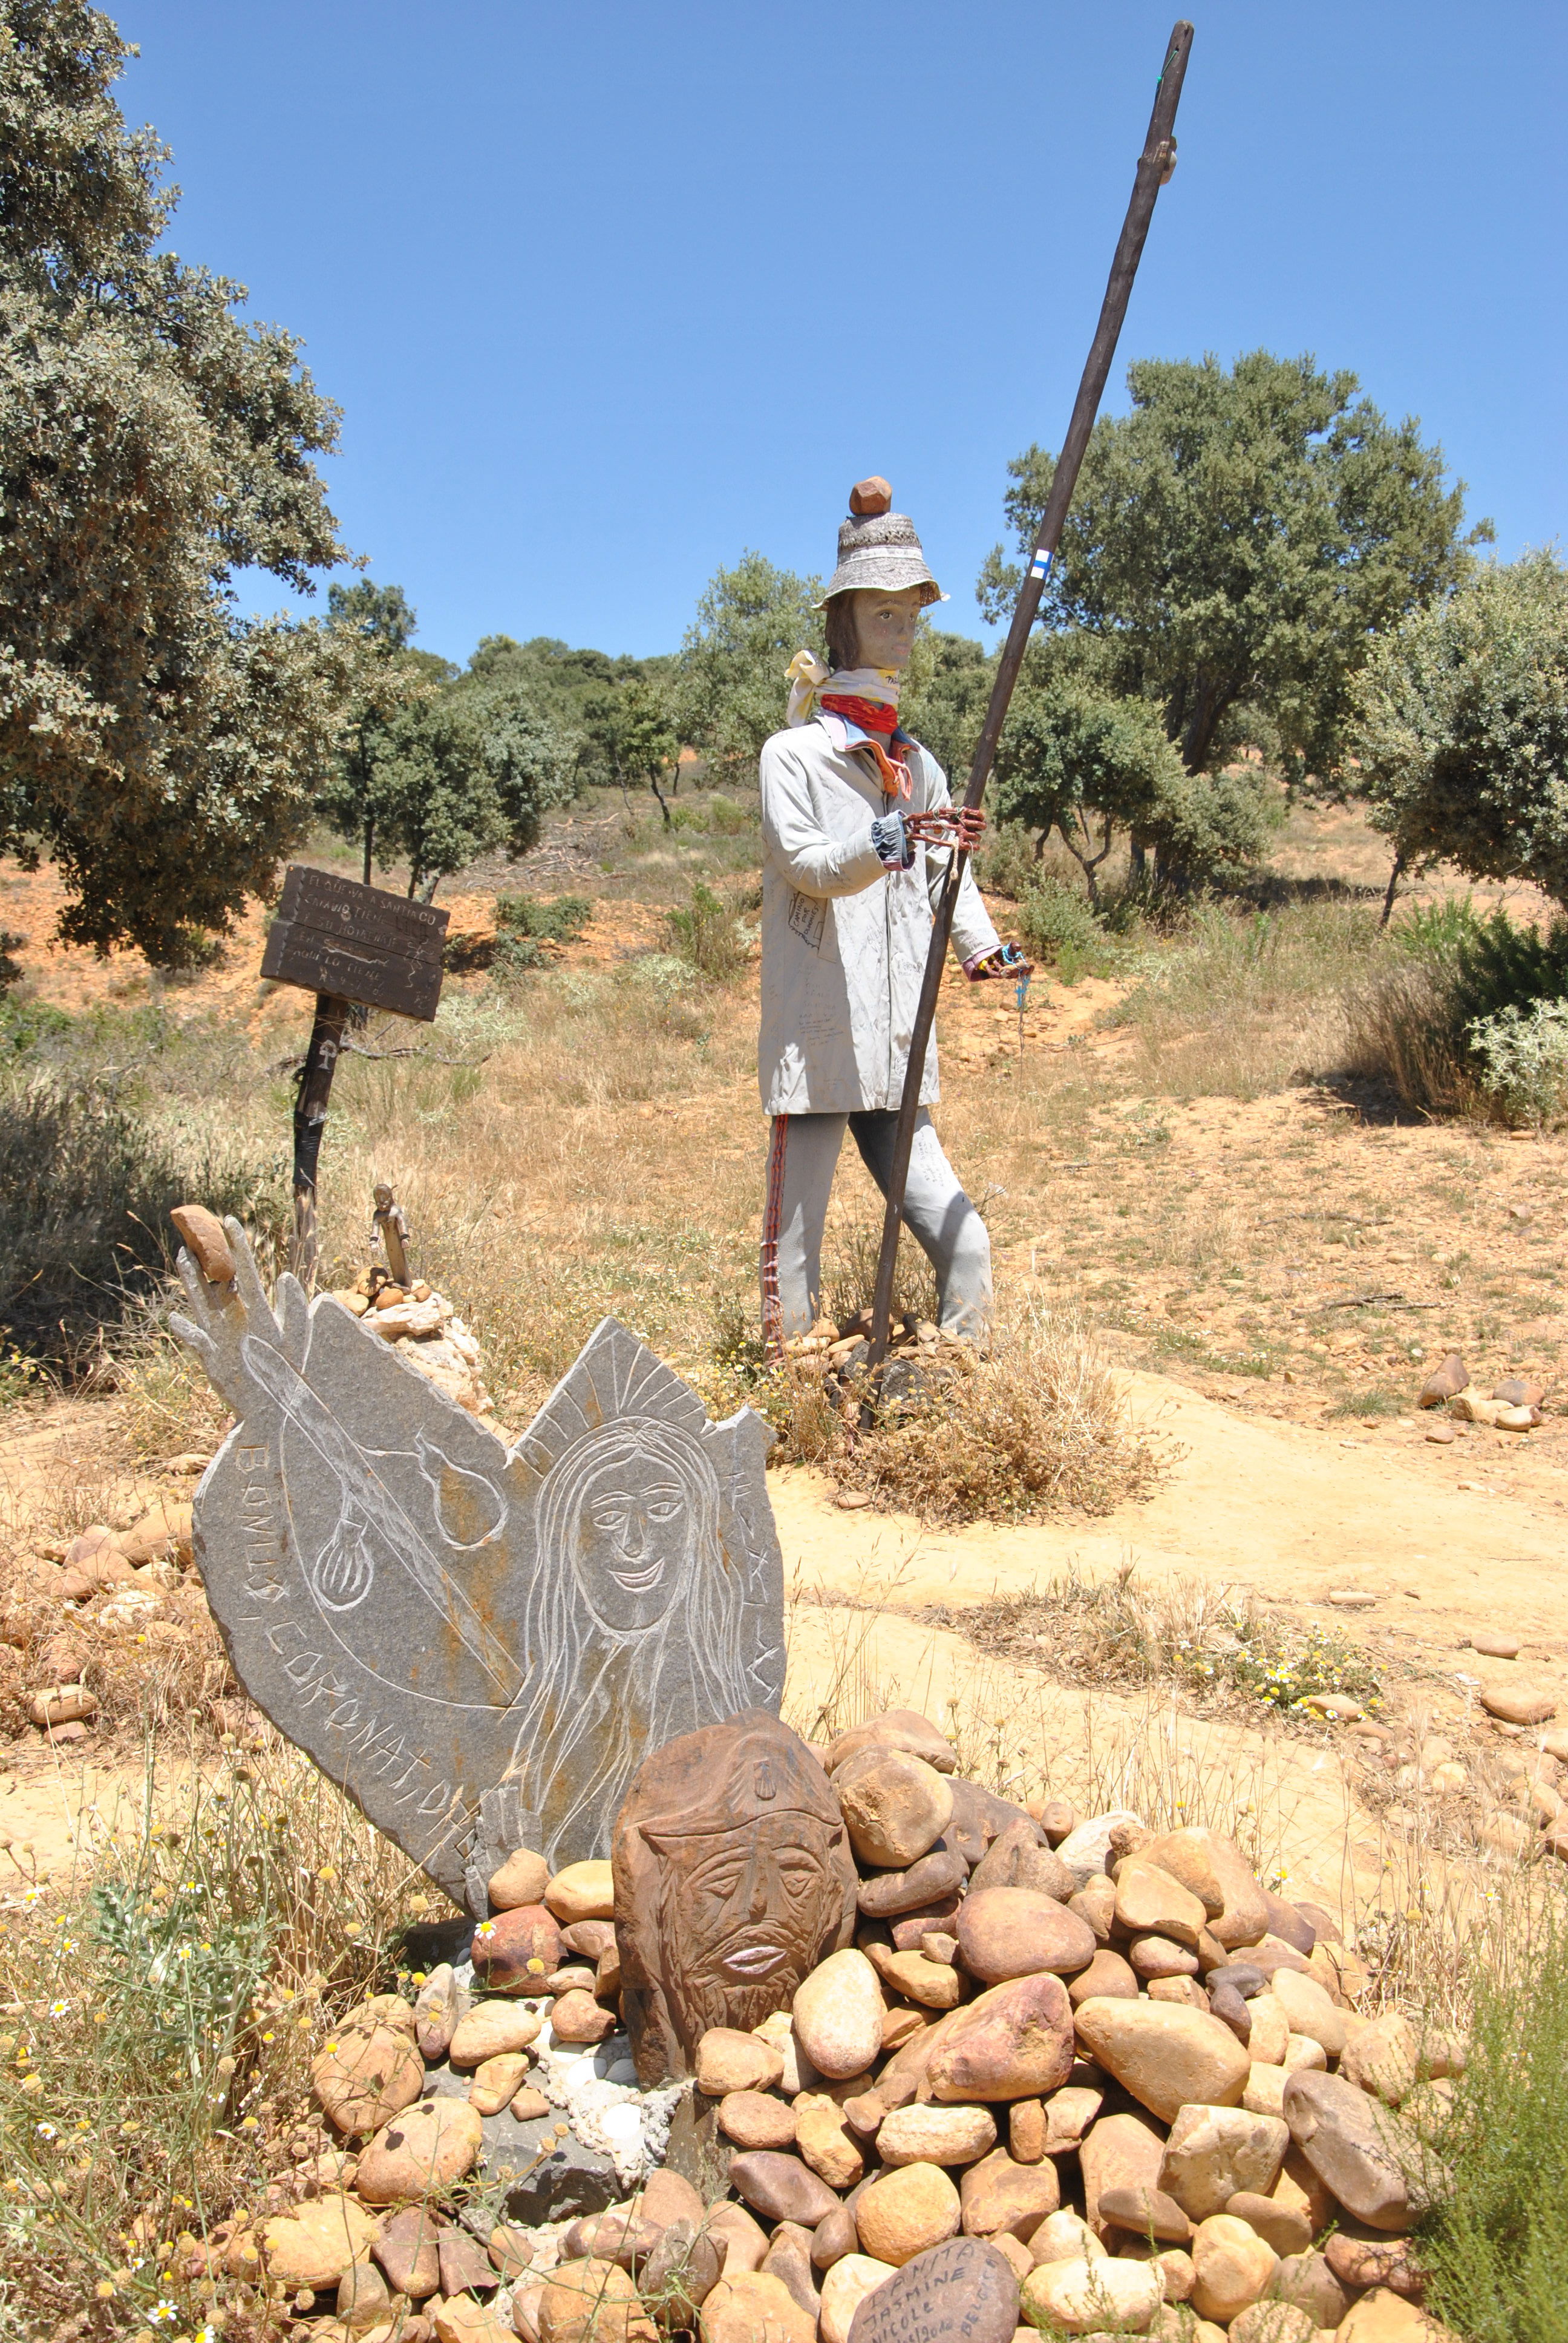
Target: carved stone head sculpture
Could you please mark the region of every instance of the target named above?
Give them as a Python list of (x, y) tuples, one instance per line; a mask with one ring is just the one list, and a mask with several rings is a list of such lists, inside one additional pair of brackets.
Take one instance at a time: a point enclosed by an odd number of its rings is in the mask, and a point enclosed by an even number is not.
[(613, 1847), (616, 1924), (622, 1969), (622, 2001), (638, 2074), (646, 2087), (691, 2073), (697, 2042), (711, 2026), (748, 2029), (789, 2004), (809, 1970), (852, 1939), (858, 1877), (838, 1805), (822, 1768), (799, 1736), (766, 1710), (753, 1709), (671, 1741), (643, 1762), (619, 1815)]

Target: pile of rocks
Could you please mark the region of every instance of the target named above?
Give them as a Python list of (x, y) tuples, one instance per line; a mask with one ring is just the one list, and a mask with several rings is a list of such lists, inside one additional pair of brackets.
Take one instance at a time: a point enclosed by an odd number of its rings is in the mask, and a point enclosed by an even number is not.
[[(1444, 1409), (1448, 1417), (1462, 1423), (1516, 1433), (1526, 1433), (1541, 1424), (1545, 1393), (1543, 1385), (1523, 1378), (1510, 1376), (1496, 1384), (1488, 1395), (1473, 1383), (1468, 1368), (1459, 1353), (1451, 1353), (1430, 1373), (1418, 1394), (1418, 1405), (1424, 1410)], [(1452, 1425), (1444, 1423), (1429, 1429), (1428, 1439), (1452, 1440)]]
[[(0, 1624), (0, 1735), (34, 1728), (56, 1744), (87, 1739), (100, 1709), (99, 1694), (84, 1681), (96, 1650), (76, 1622), (114, 1632), (175, 1637), (184, 1631), (166, 1616), (167, 1594), (180, 1586), (182, 1567), (192, 1563), (190, 1503), (171, 1498), (156, 1504), (123, 1530), (93, 1523), (66, 1544), (46, 1541), (20, 1558), (15, 1590), (30, 1599)], [(39, 1633), (41, 1605), (59, 1606), (63, 1624)]]
[[(1200, 1827), (1155, 1835), (1129, 1811), (1081, 1818), (1060, 1801), (1020, 1807), (956, 1776), (954, 1752), (927, 1719), (893, 1711), (820, 1748), (860, 1877), (856, 1939), (819, 1962), (783, 2007), (752, 2027), (705, 2031), (670, 2168), (656, 2168), (678, 2092), (639, 2093), (616, 2026), (619, 1972), (608, 1864), (579, 1864), (548, 1878), (540, 1857), (516, 1854), (489, 1884), (494, 1916), (473, 1933), (471, 1966), (433, 1970), (412, 2004), (382, 1996), (347, 2019), (314, 2069), (320, 2102), (346, 2144), (302, 2167), (313, 2199), (228, 2233), (226, 2264), (317, 2315), (338, 2288), (318, 2343), (521, 2337), (528, 2343), (698, 2331), (707, 2343), (887, 2343), (918, 2326), (927, 2343), (1010, 2343), (1018, 2327), (1234, 2343), (1440, 2343), (1406, 2238), (1441, 2178), (1420, 2142), (1463, 2061), (1459, 2045), (1355, 2006), (1369, 1980), (1328, 1912), (1271, 1894), (1231, 1839)], [(574, 2220), (494, 2221), (471, 2195), (488, 2117), (502, 2108), (614, 2151), (618, 2173), (642, 2177), (622, 2200)]]
[(421, 1278), (406, 1288), (388, 1278), (384, 1269), (367, 1269), (354, 1285), (330, 1295), (469, 1413), (488, 1415), (492, 1403), (482, 1380), (480, 1345), (447, 1299)]

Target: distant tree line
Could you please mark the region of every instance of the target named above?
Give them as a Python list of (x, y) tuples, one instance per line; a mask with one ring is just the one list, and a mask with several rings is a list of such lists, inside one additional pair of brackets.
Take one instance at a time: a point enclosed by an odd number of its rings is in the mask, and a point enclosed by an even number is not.
[[(415, 614), (399, 588), (365, 578), (332, 588), (321, 619), (242, 618), (235, 578), (256, 570), (299, 589), (348, 560), (313, 459), (335, 447), (338, 419), (284, 332), (243, 318), (244, 291), (160, 247), (174, 201), (155, 134), (127, 128), (111, 93), (129, 51), (109, 19), (79, 0), (0, 0), (0, 853), (54, 862), (67, 890), (61, 933), (103, 950), (127, 943), (174, 967), (226, 929), (322, 819), (356, 847), (366, 876), (397, 867), (419, 895), (487, 850), (527, 853), (548, 811), (588, 786), (650, 789), (668, 815), (686, 749), (728, 785), (747, 779), (784, 711), (784, 670), (795, 650), (822, 648), (819, 583), (748, 550), (708, 584), (678, 652), (645, 660), (491, 634), (462, 669), (415, 646)], [(1568, 578), (1553, 554), (1485, 566), (1442, 455), (1411, 418), (1391, 423), (1347, 374), (1257, 350), (1234, 363), (1141, 360), (1129, 368), (1130, 412), (1097, 423), (998, 759), (992, 811), (1042, 842), (1054, 831), (1080, 860), (1091, 895), (1120, 842), (1147, 880), (1182, 887), (1241, 872), (1261, 855), (1282, 790), (1366, 801), (1402, 873), (1445, 858), (1481, 876), (1525, 876), (1568, 902)], [(980, 642), (931, 628), (918, 642), (903, 707), (911, 728), (959, 779), (972, 752), (994, 668)], [(1026, 555), (1053, 478), (1054, 458), (1031, 447), (1012, 462), (1004, 511)], [(997, 546), (978, 585), (987, 618), (1007, 618), (1023, 571)]]

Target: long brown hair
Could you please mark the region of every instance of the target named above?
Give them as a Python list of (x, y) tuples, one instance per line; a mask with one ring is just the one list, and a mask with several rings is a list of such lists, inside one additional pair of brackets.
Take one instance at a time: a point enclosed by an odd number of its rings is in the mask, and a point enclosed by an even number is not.
[(829, 665), (832, 672), (846, 672), (853, 669), (859, 664), (858, 638), (851, 601), (851, 589), (834, 596), (826, 603), (824, 623)]

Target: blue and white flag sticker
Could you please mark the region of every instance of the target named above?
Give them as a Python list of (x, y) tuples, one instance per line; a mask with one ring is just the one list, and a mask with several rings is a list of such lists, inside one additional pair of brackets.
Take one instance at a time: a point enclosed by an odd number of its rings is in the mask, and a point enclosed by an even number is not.
[(1044, 549), (1036, 551), (1030, 566), (1030, 576), (1043, 580), (1049, 575), (1053, 557), (1051, 552)]

